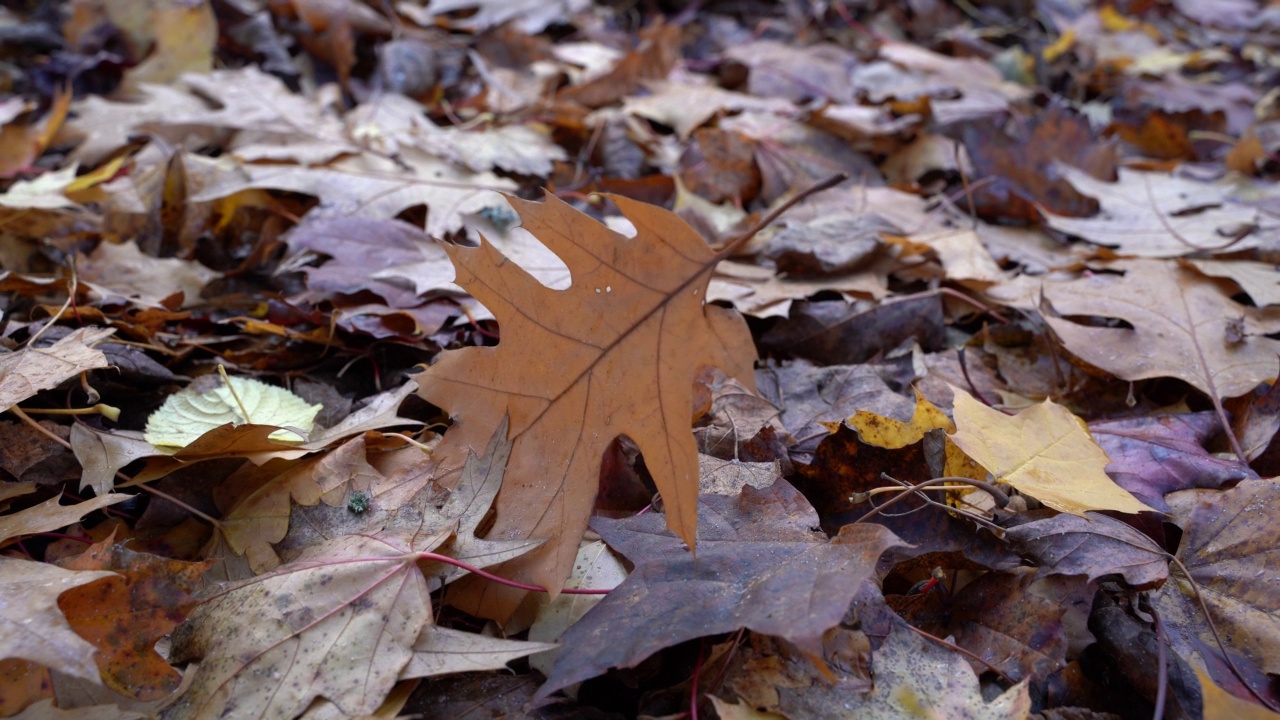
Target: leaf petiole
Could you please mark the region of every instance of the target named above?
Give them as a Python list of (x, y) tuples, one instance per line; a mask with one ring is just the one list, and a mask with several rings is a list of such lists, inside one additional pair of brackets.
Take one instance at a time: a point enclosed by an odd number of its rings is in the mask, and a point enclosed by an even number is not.
[(224, 383), (240, 410), (244, 418), (244, 422), (248, 424), (252, 422), (246, 409), (231, 383), (228, 375), (223, 364), (218, 363), (218, 372)]

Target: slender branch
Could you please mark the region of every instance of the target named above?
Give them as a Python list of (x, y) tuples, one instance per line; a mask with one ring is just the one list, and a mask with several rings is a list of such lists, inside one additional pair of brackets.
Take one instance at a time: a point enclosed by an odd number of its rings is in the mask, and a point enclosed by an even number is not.
[[(906, 487), (900, 495), (868, 512), (852, 524), (857, 524), (868, 520), (909, 496), (917, 494), (917, 491), (923, 488), (952, 482), (970, 485), (987, 491), (1001, 508), (1009, 503), (1009, 496), (993, 484), (968, 478), (947, 476), (931, 479)], [(895, 482), (900, 482), (883, 472), (881, 476)], [(932, 501), (922, 494), (918, 494), (927, 500)]]

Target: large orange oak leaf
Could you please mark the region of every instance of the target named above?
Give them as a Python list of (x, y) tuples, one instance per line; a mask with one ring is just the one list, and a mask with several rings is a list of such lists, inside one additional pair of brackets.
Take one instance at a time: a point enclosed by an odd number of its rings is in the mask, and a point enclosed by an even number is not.
[[(610, 197), (638, 230), (633, 238), (610, 230), (552, 196), (542, 203), (510, 199), (525, 228), (562, 259), (572, 275), (571, 287), (551, 291), (483, 239), (478, 248), (449, 247), (459, 284), (492, 311), (502, 330), (497, 347), (475, 347), (445, 352), (419, 379), (422, 397), (451, 413), (455, 422), (436, 451), (438, 479), (451, 486), (469, 451), (479, 452), (507, 414), (513, 446), (505, 478), (495, 503), (496, 521), (489, 538), (548, 538), (540, 548), (500, 567), (502, 574), (558, 592), (571, 569), (596, 496), (602, 453), (615, 437), (625, 434), (636, 442), (662, 496), (669, 528), (692, 546), (696, 539), (698, 479), (697, 451), (691, 430), (694, 376), (701, 366), (717, 366), (754, 390), (754, 347), (744, 321), (735, 311), (705, 304), (706, 287), (719, 257), (686, 222), (663, 209), (621, 197)], [(519, 596), (500, 587), (473, 583), (467, 599), (459, 600), (470, 611), (501, 619), (513, 611)]]

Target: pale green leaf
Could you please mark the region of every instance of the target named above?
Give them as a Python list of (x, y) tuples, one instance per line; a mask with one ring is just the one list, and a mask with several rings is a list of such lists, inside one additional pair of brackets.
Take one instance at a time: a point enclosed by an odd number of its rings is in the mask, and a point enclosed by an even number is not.
[(157, 446), (185, 447), (207, 432), (228, 423), (270, 425), (283, 428), (269, 436), (273, 441), (302, 442), (307, 438), (294, 430), (309, 434), (322, 405), (312, 405), (285, 389), (247, 378), (229, 377), (226, 382), (216, 376), (208, 376), (170, 397), (148, 420), (144, 437), (147, 442)]

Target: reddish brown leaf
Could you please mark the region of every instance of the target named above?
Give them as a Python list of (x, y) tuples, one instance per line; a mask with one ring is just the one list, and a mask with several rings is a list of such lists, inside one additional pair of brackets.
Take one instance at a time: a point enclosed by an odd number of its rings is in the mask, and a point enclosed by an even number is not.
[(203, 585), (203, 576), (217, 561), (184, 562), (132, 551), (109, 540), (93, 546), (82, 555), (63, 563), (64, 568), (78, 570), (112, 570), (116, 575), (68, 590), (58, 598), (58, 605), (77, 634), (93, 643), (98, 651), (95, 658), (105, 684), (123, 695), (144, 701), (156, 700), (172, 692), (181, 683), (182, 675), (154, 650), (156, 642), (171, 632), (198, 603), (193, 593)]

